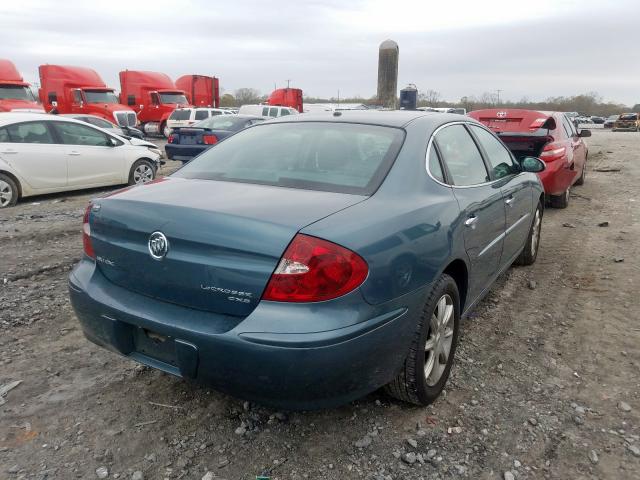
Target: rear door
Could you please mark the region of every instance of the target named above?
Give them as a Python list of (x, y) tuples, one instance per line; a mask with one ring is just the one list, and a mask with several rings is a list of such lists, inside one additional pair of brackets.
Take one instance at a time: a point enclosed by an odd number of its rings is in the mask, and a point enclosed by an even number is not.
[(452, 186), (461, 211), (461, 219), (464, 224), (464, 234), (465, 246), (471, 265), (469, 273), (469, 282), (470, 298), (475, 298), (488, 286), (498, 272), (504, 243), (505, 223), (505, 206), (502, 192), (499, 185), (492, 181), (480, 151), (464, 124), (456, 123), (440, 129), (435, 136), (435, 141), (445, 166), (449, 182)]
[(32, 189), (46, 191), (58, 189), (67, 185), (67, 160), (64, 146), (57, 144), (49, 122), (43, 121), (17, 123), (3, 127), (0, 134), (0, 157), (12, 167)]
[(528, 235), (532, 219), (531, 215), (533, 198), (530, 184), (525, 180), (525, 176), (504, 144), (496, 138), (494, 134), (481, 127), (473, 125), (469, 127), (482, 149), (490, 170), (490, 175), (493, 180), (498, 180), (505, 205), (506, 226), (503, 250), (500, 265), (510, 264), (521, 251)]
[(76, 123), (58, 121), (52, 123), (59, 139), (64, 145), (67, 158), (68, 176), (68, 186), (93, 186), (117, 184), (124, 181), (124, 151), (112, 143), (110, 136), (103, 132), (89, 126)]

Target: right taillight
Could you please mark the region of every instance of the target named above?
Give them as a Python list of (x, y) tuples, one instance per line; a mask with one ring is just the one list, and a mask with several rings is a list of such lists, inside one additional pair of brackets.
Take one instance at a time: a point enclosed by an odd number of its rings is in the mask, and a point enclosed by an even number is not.
[(172, 134), (170, 134), (167, 140), (168, 143), (173, 143), (175, 138), (176, 137)]
[(539, 156), (539, 158), (547, 162), (557, 160), (565, 157), (566, 153), (566, 147), (559, 144), (551, 142), (544, 146), (542, 153)]
[(328, 241), (298, 233), (294, 238), (283, 255), (262, 296), (263, 300), (286, 302), (313, 302), (329, 300), (347, 294), (361, 285), (368, 275), (368, 266), (364, 259), (357, 254), (341, 246)]
[(93, 205), (90, 203), (87, 207), (84, 214), (83, 221), (82, 233), (83, 239), (83, 248), (85, 255), (95, 260), (95, 253), (93, 249), (91, 238), (90, 217), (91, 212)]

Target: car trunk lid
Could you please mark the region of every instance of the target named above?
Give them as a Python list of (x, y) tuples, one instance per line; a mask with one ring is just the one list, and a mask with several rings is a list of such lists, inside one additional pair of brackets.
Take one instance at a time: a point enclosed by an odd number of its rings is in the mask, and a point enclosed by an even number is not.
[[(268, 281), (286, 247), (301, 228), (367, 198), (363, 196), (239, 183), (205, 180), (191, 180), (172, 178), (126, 190), (109, 197), (97, 200), (91, 218), (91, 234), (98, 267), (105, 277), (115, 284), (138, 293), (179, 305), (222, 314), (246, 316), (255, 308)], [(168, 252), (160, 261), (150, 255), (149, 239), (153, 232), (162, 232), (168, 241)]]

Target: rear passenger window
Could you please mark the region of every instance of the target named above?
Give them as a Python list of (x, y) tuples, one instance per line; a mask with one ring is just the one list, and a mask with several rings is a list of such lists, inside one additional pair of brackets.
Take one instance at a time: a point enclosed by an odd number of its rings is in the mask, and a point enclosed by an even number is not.
[(569, 130), (568, 136), (570, 137), (578, 135), (577, 134), (577, 132), (573, 123), (573, 122), (569, 121), (566, 116), (563, 115), (562, 118), (563, 125), (565, 126), (565, 129)]
[(428, 164), (429, 171), (434, 178), (439, 181), (444, 183), (444, 177), (439, 157), (435, 148), (432, 146), (429, 153)]
[(209, 111), (203, 110), (197, 110), (195, 113), (195, 120), (203, 120), (209, 117), (208, 112)]
[(269, 114), (269, 109), (268, 107), (264, 107), (262, 111), (262, 116), (268, 116)]
[(7, 130), (3, 128), (4, 129), (0, 129), (0, 143), (6, 143), (10, 142), (9, 137)]
[(436, 143), (446, 165), (451, 175), (451, 179), (454, 185), (461, 186), (467, 186), (481, 184), (490, 181), (487, 170), (479, 150), (472, 138), (464, 126), (459, 124), (446, 127), (436, 134)]
[(278, 108), (276, 107), (271, 107), (269, 111), (269, 116), (272, 117), (277, 117), (278, 115)]
[(492, 169), (493, 177), (499, 179), (517, 173), (520, 170), (516, 167), (510, 154), (506, 147), (488, 131), (482, 128), (475, 126), (470, 126), (487, 155), (489, 163)]
[(48, 128), (47, 127), (44, 122), (32, 122), (28, 123), (16, 124), (7, 127), (9, 138), (9, 142), (14, 143), (27, 143), (50, 144), (55, 143)]

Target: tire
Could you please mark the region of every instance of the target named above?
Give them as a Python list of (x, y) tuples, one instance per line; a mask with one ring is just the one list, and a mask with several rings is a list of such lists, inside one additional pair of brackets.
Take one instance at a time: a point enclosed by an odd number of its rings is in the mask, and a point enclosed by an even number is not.
[(15, 206), (18, 200), (19, 196), (19, 190), (17, 185), (15, 181), (10, 177), (4, 174), (0, 174), (0, 209)]
[(150, 182), (155, 179), (156, 174), (156, 170), (152, 163), (147, 160), (142, 159), (136, 161), (132, 166), (130, 172), (128, 181), (128, 185), (139, 185)]
[(580, 185), (584, 185), (586, 173), (586, 159), (585, 157), (585, 162), (583, 165), (582, 171), (580, 177), (576, 180), (575, 185), (582, 186)]
[(569, 204), (570, 192), (570, 187), (568, 187), (567, 190), (560, 195), (549, 195), (550, 204), (553, 208), (557, 208), (562, 209), (567, 208)]
[[(448, 274), (443, 274), (434, 285), (424, 305), (419, 317), (410, 349), (402, 368), (397, 377), (384, 387), (388, 394), (400, 400), (413, 404), (425, 406), (435, 401), (443, 390), (450, 373), (454, 358), (458, 339), (460, 316), (460, 308), (459, 293), (456, 282)], [(445, 352), (448, 344), (448, 356), (444, 353), (436, 355), (438, 351)], [(434, 347), (430, 350), (427, 349), (428, 341)], [(438, 329), (438, 333), (431, 333)]]
[(517, 265), (527, 266), (535, 263), (537, 257), (541, 235), (541, 231), (543, 211), (542, 203), (539, 202), (536, 210), (534, 214), (534, 218), (522, 252), (517, 258), (514, 263)]

